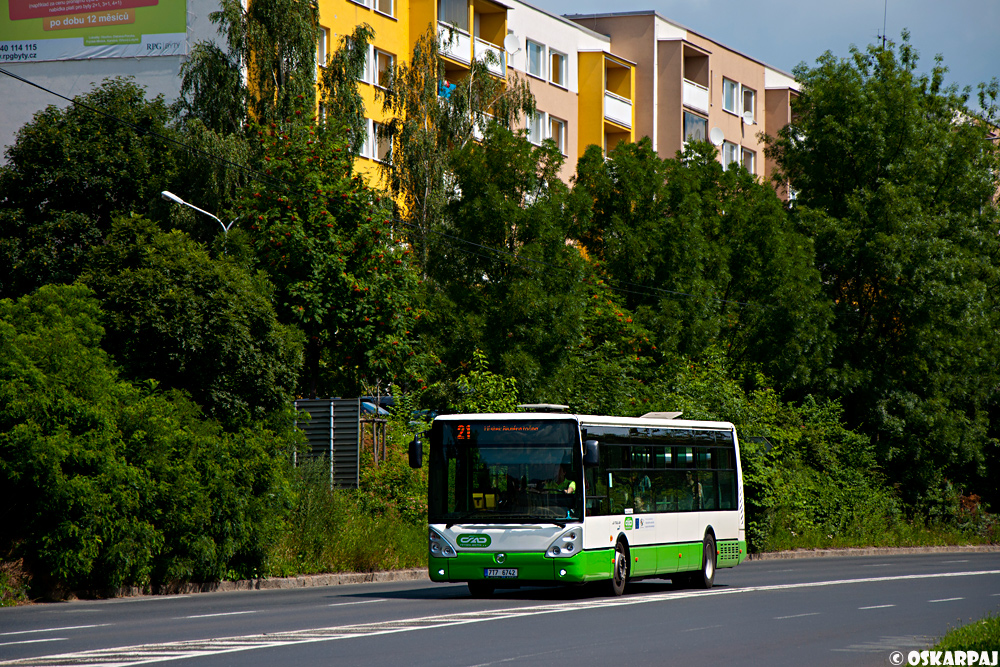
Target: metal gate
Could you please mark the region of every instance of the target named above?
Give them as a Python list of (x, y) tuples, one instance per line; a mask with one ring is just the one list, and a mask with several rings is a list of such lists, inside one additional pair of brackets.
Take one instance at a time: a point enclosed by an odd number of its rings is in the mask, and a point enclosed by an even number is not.
[(297, 422), (297, 426), (306, 434), (311, 457), (324, 458), (330, 461), (330, 482), (332, 487), (347, 488), (357, 488), (359, 483), (360, 411), (360, 399), (326, 398), (328, 399), (300, 399), (295, 402), (296, 409), (310, 414), (310, 420)]

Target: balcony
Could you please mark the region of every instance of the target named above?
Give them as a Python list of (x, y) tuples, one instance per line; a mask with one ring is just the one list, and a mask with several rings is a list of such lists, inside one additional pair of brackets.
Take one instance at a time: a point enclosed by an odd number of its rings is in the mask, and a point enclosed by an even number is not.
[(683, 82), (682, 101), (683, 105), (707, 114), (709, 111), (709, 99), (708, 88), (692, 81), (685, 79)]
[[(506, 59), (504, 50), (500, 47), (492, 43), (477, 37), (474, 42), (474, 56), (476, 60), (485, 62), (489, 71), (497, 77), (504, 77), (506, 73)], [(493, 54), (493, 58), (488, 57), (488, 54)]]
[(606, 119), (628, 128), (632, 128), (632, 101), (605, 90), (604, 101), (604, 115)]
[(438, 22), (439, 47), (441, 54), (456, 61), (466, 64), (470, 64), (472, 55), (472, 39), (469, 34), (448, 24)]

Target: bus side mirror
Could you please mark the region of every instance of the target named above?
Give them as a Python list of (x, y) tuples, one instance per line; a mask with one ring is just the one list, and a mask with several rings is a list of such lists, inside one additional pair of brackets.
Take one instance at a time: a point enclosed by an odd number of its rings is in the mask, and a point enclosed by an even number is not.
[(409, 444), (409, 449), (408, 453), (409, 457), (409, 467), (416, 469), (422, 467), (422, 458), (423, 450), (421, 441), (419, 435), (415, 435), (413, 439)]
[(587, 440), (585, 443), (583, 461), (584, 467), (590, 467), (597, 466), (599, 462), (599, 449), (597, 440)]

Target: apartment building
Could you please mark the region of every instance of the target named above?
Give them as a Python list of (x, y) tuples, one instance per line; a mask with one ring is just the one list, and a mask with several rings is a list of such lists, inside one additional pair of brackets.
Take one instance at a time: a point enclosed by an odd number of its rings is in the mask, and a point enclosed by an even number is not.
[(635, 104), (636, 135), (650, 138), (660, 157), (674, 157), (690, 139), (709, 140), (719, 148), (720, 159), (724, 166), (736, 163), (767, 179), (773, 167), (765, 158), (761, 133), (773, 135), (791, 121), (791, 101), (800, 89), (792, 76), (675, 23), (653, 11), (628, 12), (569, 16), (576, 23), (595, 32), (608, 35), (617, 53), (635, 63), (636, 75)]

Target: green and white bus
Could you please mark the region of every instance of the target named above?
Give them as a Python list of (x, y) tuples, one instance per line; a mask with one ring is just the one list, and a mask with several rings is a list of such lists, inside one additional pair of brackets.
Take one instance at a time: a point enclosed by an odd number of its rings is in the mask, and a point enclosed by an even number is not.
[(717, 567), (734, 567), (747, 557), (742, 477), (736, 429), (729, 423), (672, 419), (670, 413), (655, 413), (635, 418), (531, 412), (503, 414), (468, 414), (441, 416), (434, 420), (429, 435), (429, 575), (434, 582), (467, 582), (473, 596), (491, 595), (498, 586), (573, 584), (605, 580), (612, 594), (621, 595), (628, 580), (665, 577), (683, 585), (711, 588)]

